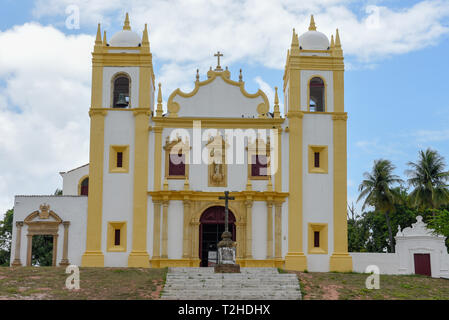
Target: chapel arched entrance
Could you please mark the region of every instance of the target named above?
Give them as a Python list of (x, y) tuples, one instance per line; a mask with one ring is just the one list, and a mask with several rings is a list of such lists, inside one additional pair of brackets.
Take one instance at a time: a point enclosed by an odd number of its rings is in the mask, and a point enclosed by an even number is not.
[[(209, 266), (209, 262), (216, 262), (216, 258), (217, 247), (217, 243), (221, 240), (221, 236), (225, 229), (225, 208), (222, 206), (213, 206), (205, 210), (201, 216), (200, 220), (199, 241), (199, 257), (201, 261), (200, 266), (205, 267)], [(229, 230), (232, 234), (233, 241), (236, 241), (236, 229), (235, 224), (236, 220), (234, 215), (229, 209)]]

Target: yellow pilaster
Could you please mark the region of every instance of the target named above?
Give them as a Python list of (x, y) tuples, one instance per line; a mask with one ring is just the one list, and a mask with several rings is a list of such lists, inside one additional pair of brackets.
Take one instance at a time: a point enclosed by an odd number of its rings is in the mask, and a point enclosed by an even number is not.
[(246, 228), (247, 226), (246, 233), (246, 259), (252, 259), (252, 209), (253, 201), (249, 200), (247, 200), (246, 202), (245, 200), (246, 212)]
[(273, 216), (272, 214), (273, 204), (271, 201), (267, 201), (267, 255), (266, 259), (272, 259), (273, 257)]
[[(86, 250), (82, 257), (82, 267), (100, 267), (104, 266), (104, 257), (101, 246), (102, 222), (103, 167), (104, 139), (104, 124), (107, 111), (99, 109), (92, 109), (89, 113), (91, 119), (90, 134), (89, 181), (89, 190), (87, 220)], [(93, 95), (98, 91), (94, 90)]]
[(183, 258), (190, 258), (189, 245), (189, 235), (190, 215), (190, 210), (191, 204), (190, 200), (184, 200), (183, 203), (183, 208), (184, 212), (183, 217), (184, 215), (183, 226)]
[(155, 148), (154, 149), (154, 190), (157, 191), (161, 190), (161, 174), (162, 168), (161, 170), (162, 148), (162, 127), (153, 127)]
[(200, 223), (198, 222), (192, 222), (193, 236), (193, 242), (192, 253), (193, 259), (199, 259), (199, 227)]
[(153, 254), (152, 259), (159, 259), (160, 257), (160, 236), (161, 214), (161, 203), (162, 202), (153, 200), (154, 214), (153, 235)]
[(275, 207), (275, 256), (274, 254), (276, 260), (278, 260), (282, 259), (282, 232), (281, 234), (282, 228), (282, 203), (275, 202)]
[[(289, 186), (288, 219), (288, 252), (285, 258), (285, 269), (301, 271), (307, 269), (307, 259), (303, 252), (303, 235), (304, 231), (303, 226), (303, 185), (302, 180), (303, 172), (302, 168), (303, 164), (302, 154), (303, 146), (302, 132), (303, 128), (302, 124), (303, 114), (301, 111), (289, 111), (287, 116), (289, 119), (289, 178)], [(295, 94), (298, 105), (289, 107), (289, 110), (299, 108), (299, 88)], [(295, 74), (300, 72), (295, 72)]]
[(245, 224), (241, 222), (237, 222), (236, 225), (236, 231), (237, 235), (236, 237), (237, 249), (236, 258), (239, 259), (243, 259), (245, 251), (244, 250), (245, 245), (245, 241), (239, 241), (240, 239), (244, 239), (243, 233), (244, 235), (244, 230)]
[(134, 162), (134, 182), (133, 215), (132, 250), (128, 259), (128, 267), (149, 267), (149, 255), (147, 251), (147, 224), (148, 178), (148, 134), (149, 112), (149, 108), (140, 108), (134, 110), (135, 124), (135, 139)]
[(347, 115), (343, 113), (339, 115), (333, 115), (333, 139), (334, 161), (334, 204), (333, 208), (334, 212), (334, 251), (330, 259), (330, 271), (352, 271), (352, 257), (348, 254), (347, 235), (347, 150), (346, 135)]
[(277, 160), (276, 158), (277, 164), (277, 169), (275, 173), (275, 191), (278, 192), (282, 192), (282, 145), (281, 138), (282, 129), (278, 128), (276, 131), (277, 133), (274, 145), (274, 151), (277, 155)]
[(161, 258), (167, 258), (168, 256), (168, 209), (169, 201), (167, 200), (163, 202), (163, 207), (162, 232), (162, 253)]

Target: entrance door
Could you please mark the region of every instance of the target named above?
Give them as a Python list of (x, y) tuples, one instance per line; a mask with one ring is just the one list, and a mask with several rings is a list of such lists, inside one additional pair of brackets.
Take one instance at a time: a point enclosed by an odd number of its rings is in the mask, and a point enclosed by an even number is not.
[(431, 276), (431, 271), (430, 254), (414, 254), (415, 274), (425, 275), (427, 276)]
[[(217, 263), (217, 245), (220, 240), (221, 242), (221, 236), (225, 229), (225, 208), (221, 206), (215, 206), (207, 209), (202, 215), (200, 221), (200, 230), (199, 234), (200, 238), (199, 256), (201, 260), (201, 267), (205, 267), (213, 265), (213, 263)], [(233, 241), (235, 241), (235, 217), (229, 209), (229, 230), (232, 234)]]

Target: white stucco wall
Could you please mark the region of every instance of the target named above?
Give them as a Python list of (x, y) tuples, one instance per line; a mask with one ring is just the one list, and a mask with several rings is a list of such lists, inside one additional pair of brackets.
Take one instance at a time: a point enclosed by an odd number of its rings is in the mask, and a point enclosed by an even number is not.
[[(183, 201), (170, 201), (168, 209), (168, 243), (167, 247), (169, 259), (182, 259), (183, 241)], [(162, 235), (162, 228), (161, 233)]]
[(356, 272), (365, 273), (366, 269), (369, 265), (373, 265), (378, 266), (381, 274), (399, 274), (399, 258), (397, 254), (393, 253), (360, 253), (350, 252), (353, 262), (353, 271)]
[(264, 102), (262, 97), (250, 98), (243, 95), (239, 87), (226, 83), (222, 78), (218, 76), (210, 83), (200, 87), (198, 91), (193, 97), (185, 98), (178, 95), (172, 100), (180, 104), (180, 110), (177, 116), (184, 117), (234, 117), (241, 118), (242, 114), (245, 117), (257, 117), (257, 106)]
[[(134, 178), (133, 174), (134, 170), (134, 136), (135, 132), (134, 117), (132, 112), (117, 110), (109, 110), (105, 118), (104, 153), (103, 184), (103, 203), (102, 228), (103, 232), (102, 237), (102, 249), (105, 255), (105, 265), (117, 267), (120, 266), (127, 266), (128, 260), (128, 256), (132, 247), (133, 187)], [(114, 221), (127, 221), (127, 252), (107, 252), (107, 233), (108, 223)], [(111, 145), (129, 145), (129, 169), (128, 173), (109, 173), (109, 154)]]
[[(308, 245), (308, 223), (327, 223), (328, 227), (328, 255), (315, 254), (308, 255), (308, 259), (310, 266), (310, 270), (327, 271), (329, 267), (328, 258), (333, 252), (333, 198), (333, 174), (334, 170), (333, 161), (333, 123), (331, 115), (315, 114), (305, 114), (303, 120), (303, 151), (302, 153), (303, 161), (303, 243), (305, 252), (307, 251)], [(309, 160), (308, 162), (309, 145), (322, 145), (328, 147), (328, 173), (309, 173)]]
[(63, 180), (63, 195), (78, 195), (79, 192), (78, 187), (81, 179), (89, 174), (89, 165), (87, 164), (80, 167), (71, 170), (66, 172), (61, 172), (60, 175), (62, 176)]
[[(13, 228), (11, 254), (11, 264), (14, 260), (14, 256), (16, 244), (16, 222), (24, 220), (28, 215), (37, 210), (44, 203), (50, 205), (50, 210), (55, 212), (62, 220), (70, 222), (68, 244), (68, 258), (70, 263), (76, 265), (81, 265), (81, 259), (86, 247), (86, 230), (87, 208), (87, 197), (83, 196), (16, 196), (14, 205)], [(20, 257), (22, 265), (26, 265), (27, 241), (28, 226), (24, 223), (21, 233), (21, 252)], [(62, 258), (64, 238), (64, 227), (60, 223), (58, 234), (57, 254), (56, 261), (58, 266)]]

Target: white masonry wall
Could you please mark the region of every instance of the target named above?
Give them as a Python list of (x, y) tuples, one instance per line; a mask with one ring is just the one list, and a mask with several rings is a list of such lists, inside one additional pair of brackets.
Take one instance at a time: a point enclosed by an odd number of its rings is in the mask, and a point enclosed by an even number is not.
[[(50, 205), (50, 210), (55, 212), (62, 220), (70, 222), (68, 244), (68, 258), (70, 263), (76, 265), (81, 265), (81, 259), (86, 247), (86, 232), (87, 210), (87, 196), (16, 196), (14, 205), (13, 228), (11, 252), (11, 264), (15, 259), (16, 235), (17, 230), (16, 225), (16, 221), (23, 221), (31, 213), (39, 209), (40, 205), (45, 204)], [(28, 226), (24, 223), (21, 234), (21, 252), (20, 257), (22, 265), (26, 266), (27, 240)], [(64, 239), (64, 228), (61, 222), (59, 227), (58, 236), (56, 263), (58, 266), (62, 258)]]
[(85, 165), (80, 167), (66, 172), (61, 172), (60, 175), (62, 176), (63, 180), (63, 195), (79, 195), (79, 185), (81, 181), (81, 179), (89, 175), (89, 165), (87, 164)]

